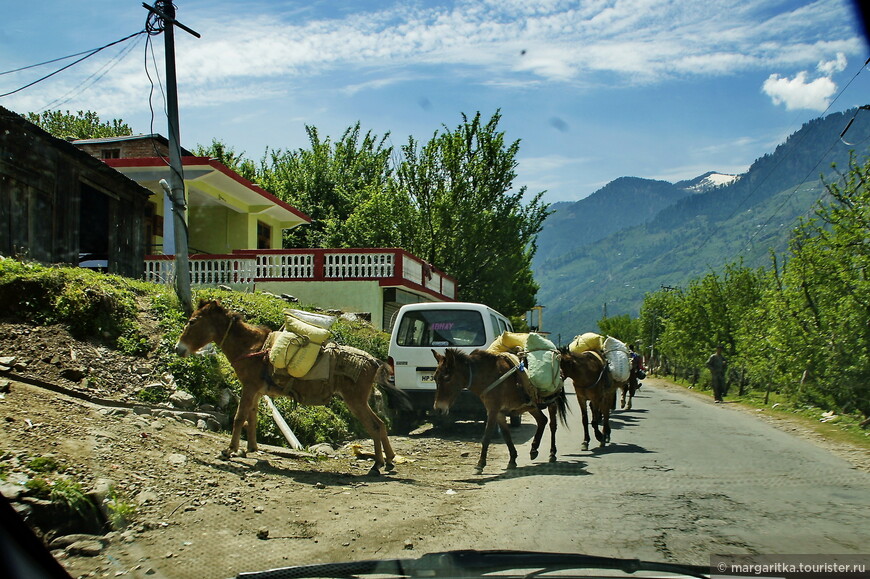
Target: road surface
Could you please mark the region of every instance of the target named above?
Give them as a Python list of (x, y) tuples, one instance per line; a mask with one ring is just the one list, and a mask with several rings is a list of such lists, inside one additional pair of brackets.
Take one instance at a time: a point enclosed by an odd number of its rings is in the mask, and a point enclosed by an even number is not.
[(531, 418), (527, 415), (516, 433), (523, 441), (517, 470), (505, 472), (506, 452), (491, 453), (484, 475), (461, 480), (482, 485), (465, 517), (464, 538), (444, 548), (468, 548), (470, 537), (475, 548), (523, 548), (708, 565), (710, 554), (806, 554), (867, 553), (870, 542), (870, 475), (808, 440), (789, 434), (734, 406), (713, 404), (711, 399), (650, 378), (636, 396), (632, 411), (615, 411), (612, 417), (612, 444), (600, 450), (593, 436), (591, 451), (581, 451), (582, 426), (572, 383), (566, 383), (572, 403), (569, 428), (560, 427), (558, 435), (559, 461), (555, 464), (545, 463), (549, 447), (546, 437), (539, 458), (533, 462), (528, 457)]

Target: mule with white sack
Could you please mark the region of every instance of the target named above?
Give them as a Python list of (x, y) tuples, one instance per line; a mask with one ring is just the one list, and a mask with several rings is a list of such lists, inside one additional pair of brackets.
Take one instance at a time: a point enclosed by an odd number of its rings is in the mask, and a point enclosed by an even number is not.
[[(549, 462), (556, 462), (556, 436), (557, 418), (566, 424), (567, 404), (559, 367), (559, 352), (553, 344), (540, 335), (504, 332), (487, 350), (477, 349), (467, 354), (456, 348), (447, 348), (443, 355), (432, 349), (438, 365), (434, 374), (436, 389), (434, 410), (446, 414), (463, 389), (469, 390), (479, 397), (486, 409), (487, 419), (483, 437), (480, 457), (475, 470), (480, 475), (486, 465), (488, 447), (498, 425), (509, 451), (508, 469), (516, 468), (518, 453), (512, 441), (507, 416), (528, 412), (536, 419), (537, 427), (531, 446), (530, 459), (536, 459), (545, 427), (549, 422), (551, 434)], [(549, 419), (543, 414), (542, 409), (548, 409)]]
[(610, 441), (611, 430), (609, 419), (610, 412), (615, 406), (617, 390), (628, 380), (630, 368), (630, 360), (627, 347), (619, 340), (589, 332), (575, 337), (570, 345), (561, 349), (561, 367), (563, 375), (572, 380), (580, 408), (584, 433), (582, 450), (588, 450), (590, 439), (588, 406), (592, 416), (592, 425), (595, 436), (602, 448)]
[(285, 325), (280, 331), (273, 331), (266, 327), (247, 324), (241, 314), (227, 310), (216, 300), (201, 300), (197, 310), (191, 315), (175, 347), (175, 352), (183, 357), (194, 353), (210, 343), (215, 342), (226, 356), (242, 384), (241, 397), (233, 423), (232, 437), (228, 448), (223, 451), (224, 456), (245, 455), (239, 448), (242, 427), (247, 431), (247, 452), (257, 451), (256, 431), (258, 403), (263, 396), (287, 396), (304, 405), (325, 405), (334, 396), (340, 396), (371, 437), (374, 445), (375, 462), (370, 473), (379, 473), (381, 468), (393, 469), (394, 452), (388, 438), (386, 426), (368, 404), (374, 385), (388, 391), (399, 401), (405, 400), (405, 395), (388, 381), (389, 369), (384, 363), (363, 350), (335, 343), (331, 339), (328, 317), (301, 311), (290, 311), (285, 314)]

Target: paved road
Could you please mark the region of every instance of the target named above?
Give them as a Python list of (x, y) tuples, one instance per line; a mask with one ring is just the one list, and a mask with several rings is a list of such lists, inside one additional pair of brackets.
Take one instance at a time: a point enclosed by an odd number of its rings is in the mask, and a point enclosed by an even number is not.
[(548, 443), (542, 444), (541, 457), (533, 463), (528, 458), (530, 424), (521, 426), (518, 437), (526, 441), (520, 448), (519, 468), (508, 472), (502, 443), (481, 478), (470, 475), (464, 482), (478, 481), (482, 486), (466, 520), (476, 548), (522, 548), (702, 564), (707, 564), (712, 553), (802, 554), (853, 553), (870, 552), (870, 475), (809, 441), (790, 435), (729, 404), (713, 405), (711, 400), (649, 378), (637, 396), (632, 411), (616, 411), (612, 419), (612, 444), (603, 449), (579, 450), (582, 437), (578, 405), (572, 393), (571, 427), (559, 429), (559, 463), (547, 464)]

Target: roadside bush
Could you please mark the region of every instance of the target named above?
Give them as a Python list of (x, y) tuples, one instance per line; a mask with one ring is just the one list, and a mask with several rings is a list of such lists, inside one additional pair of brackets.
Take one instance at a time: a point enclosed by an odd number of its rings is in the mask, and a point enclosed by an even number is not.
[(141, 337), (136, 321), (135, 295), (142, 293), (141, 287), (137, 289), (131, 281), (117, 276), (108, 275), (81, 268), (66, 268), (50, 267), (3, 258), (0, 262), (0, 315), (22, 319), (27, 322), (46, 325), (64, 323), (77, 338), (95, 337), (112, 346), (118, 346), (118, 339), (123, 336), (122, 344), (126, 347), (141, 351)]

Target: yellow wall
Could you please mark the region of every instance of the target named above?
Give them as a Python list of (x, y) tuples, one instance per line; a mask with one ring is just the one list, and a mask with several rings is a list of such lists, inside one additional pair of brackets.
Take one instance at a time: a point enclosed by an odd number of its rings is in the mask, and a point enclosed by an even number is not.
[(371, 313), (371, 324), (377, 328), (383, 328), (383, 294), (382, 289), (377, 281), (306, 281), (302, 282), (257, 282), (256, 290), (269, 292), (279, 295), (285, 293), (292, 295), (299, 299), (301, 304), (313, 305), (326, 309), (339, 309), (343, 311), (357, 313)]
[[(282, 249), (283, 231), (279, 222), (265, 215), (242, 213), (220, 206), (189, 206), (187, 217), (189, 232), (188, 246), (194, 251), (217, 254), (228, 254), (237, 249), (257, 249), (257, 222), (262, 221), (271, 227), (270, 249)], [(156, 214), (162, 217), (164, 213), (163, 194), (152, 194), (150, 199), (156, 206)], [(152, 240), (146, 240), (149, 244), (153, 243), (159, 245), (163, 244), (163, 237), (157, 236)]]

